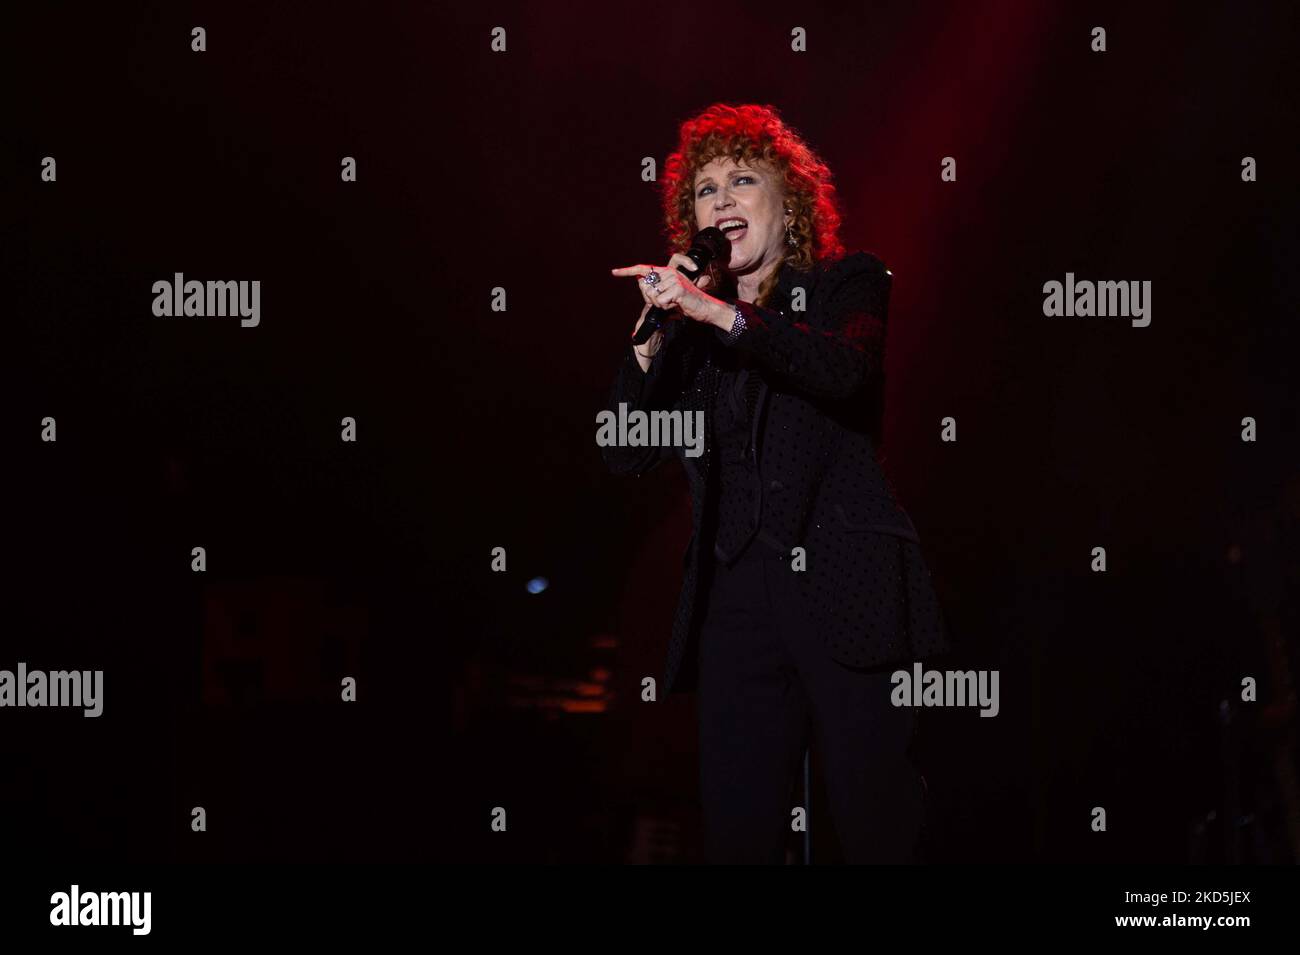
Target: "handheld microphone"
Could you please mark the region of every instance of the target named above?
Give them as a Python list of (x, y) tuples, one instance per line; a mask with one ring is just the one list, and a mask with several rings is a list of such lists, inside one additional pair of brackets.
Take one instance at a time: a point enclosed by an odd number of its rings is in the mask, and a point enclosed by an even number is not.
[[(698, 266), (695, 272), (688, 271), (684, 265), (678, 265), (677, 270), (695, 282), (715, 259), (728, 263), (730, 256), (730, 241), (718, 228), (710, 226), (700, 230), (693, 236), (690, 247), (685, 254)], [(632, 343), (637, 346), (648, 340), (654, 333), (662, 328), (669, 311), (658, 306), (652, 306), (632, 338)]]

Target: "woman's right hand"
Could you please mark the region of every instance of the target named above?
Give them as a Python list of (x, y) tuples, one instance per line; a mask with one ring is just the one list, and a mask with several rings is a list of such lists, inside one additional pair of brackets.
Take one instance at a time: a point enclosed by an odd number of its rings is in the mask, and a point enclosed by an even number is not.
[[(651, 361), (662, 345), (664, 331), (660, 329), (652, 334), (643, 344), (632, 346), (638, 362), (643, 372), (647, 371)], [(655, 305), (652, 287), (638, 280), (637, 285), (646, 303), (634, 327), (633, 336), (639, 330), (650, 308)], [(694, 283), (699, 289), (707, 289), (711, 283), (712, 277), (707, 272)], [(685, 256), (677, 253), (670, 261), (670, 265), (676, 264), (678, 260), (692, 268), (695, 264)], [(667, 320), (676, 320), (682, 317), (681, 309), (674, 306), (667, 310)]]

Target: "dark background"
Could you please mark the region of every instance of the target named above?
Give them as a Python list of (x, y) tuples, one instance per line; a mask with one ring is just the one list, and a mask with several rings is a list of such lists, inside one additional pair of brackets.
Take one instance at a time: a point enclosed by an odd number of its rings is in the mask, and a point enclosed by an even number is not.
[[(692, 698), (639, 702), (640, 679), (660, 675), (690, 515), (676, 464), (638, 482), (605, 475), (594, 440), (595, 419), (641, 299), (610, 267), (666, 259), (656, 184), (640, 181), (643, 156), (664, 163), (681, 121), (716, 101), (774, 104), (835, 171), (848, 247), (876, 252), (892, 270), (883, 461), (922, 539), (959, 650), (949, 665), (1001, 670), (1001, 713), (924, 711), (921, 760), (931, 795), (927, 856), (936, 861), (1295, 861), (1294, 715), (1282, 707), (1281, 671), (1297, 640), (1296, 199), (1295, 5), (954, 3), (565, 5), (167, 4), (6, 11), (3, 58), (14, 70), (3, 133), (6, 521), (0, 669), (104, 669), (106, 711), (0, 710), (0, 814), (6, 848), (101, 860), (693, 861), (699, 856)], [(151, 284), (180, 270), (187, 278), (262, 281), (262, 323), (153, 317)], [(1041, 286), (1070, 270), (1080, 279), (1151, 280), (1153, 320), (1043, 318)], [(813, 803), (819, 859), (835, 861), (824, 805)], [(1260, 703), (1231, 705), (1243, 674), (1260, 679)], [(789, 51), (791, 27), (807, 28), (809, 53)], [(1106, 546), (1109, 572), (1090, 573), (1090, 550)], [(491, 807), (507, 809), (509, 832), (489, 832)], [(342, 677), (358, 679), (358, 703), (339, 702)], [(358, 183), (339, 181), (341, 157), (357, 158)], [(941, 157), (957, 157), (958, 182), (939, 181)], [(338, 440), (343, 416), (358, 419), (358, 443)], [(58, 418), (57, 444), (38, 440), (45, 415)], [(1108, 52), (1090, 52), (1091, 27), (1107, 28)], [(507, 28), (508, 53), (490, 52), (492, 27)], [(191, 27), (206, 27), (208, 52), (190, 52)], [(958, 443), (938, 440), (943, 417), (957, 418)], [(1091, 807), (1107, 808), (1108, 832), (1089, 830)], [(190, 832), (191, 807), (207, 809), (208, 832)], [(58, 183), (39, 181), (45, 155), (57, 158)], [(494, 546), (508, 549), (507, 573), (489, 571)], [(1245, 155), (1259, 161), (1259, 182), (1240, 181)], [(207, 548), (207, 572), (189, 570), (193, 546)], [(1258, 442), (1239, 440), (1245, 415), (1258, 420)], [(508, 311), (489, 308), (495, 286), (507, 289)]]

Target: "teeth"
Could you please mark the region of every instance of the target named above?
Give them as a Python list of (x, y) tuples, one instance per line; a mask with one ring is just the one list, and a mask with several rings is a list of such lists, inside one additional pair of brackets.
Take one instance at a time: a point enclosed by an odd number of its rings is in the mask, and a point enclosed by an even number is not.
[(743, 220), (735, 219), (722, 220), (718, 225), (719, 228), (724, 230), (733, 226), (739, 226), (743, 227), (746, 225)]

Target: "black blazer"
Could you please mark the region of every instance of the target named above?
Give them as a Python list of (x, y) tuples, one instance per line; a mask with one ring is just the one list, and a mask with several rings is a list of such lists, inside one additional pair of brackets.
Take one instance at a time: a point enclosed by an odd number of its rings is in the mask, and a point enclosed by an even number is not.
[[(705, 601), (697, 600), (702, 552), (699, 530), (705, 525), (706, 508), (716, 508), (708, 475), (713, 453), (712, 410), (720, 373), (713, 356), (726, 346), (749, 352), (763, 381), (753, 417), (754, 439), (766, 502), (767, 535), (805, 549), (806, 570), (796, 572), (819, 632), (833, 658), (849, 666), (870, 668), (906, 665), (949, 649), (944, 621), (914, 527), (877, 462), (883, 388), (883, 354), (891, 273), (870, 253), (856, 252), (836, 261), (823, 261), (806, 273), (783, 264), (767, 308), (739, 301), (748, 326), (732, 346), (718, 328), (687, 320), (669, 322), (662, 347), (643, 374), (629, 345), (617, 370), (606, 407), (616, 414), (620, 401), (631, 409), (704, 411), (705, 451), (699, 458), (686, 457), (682, 448), (607, 446), (601, 452), (612, 473), (642, 475), (675, 453), (689, 477), (695, 532), (684, 554), (684, 577), (668, 652), (664, 691), (693, 689), (696, 684), (694, 641)], [(804, 312), (792, 310), (792, 301), (798, 288), (804, 289)]]

